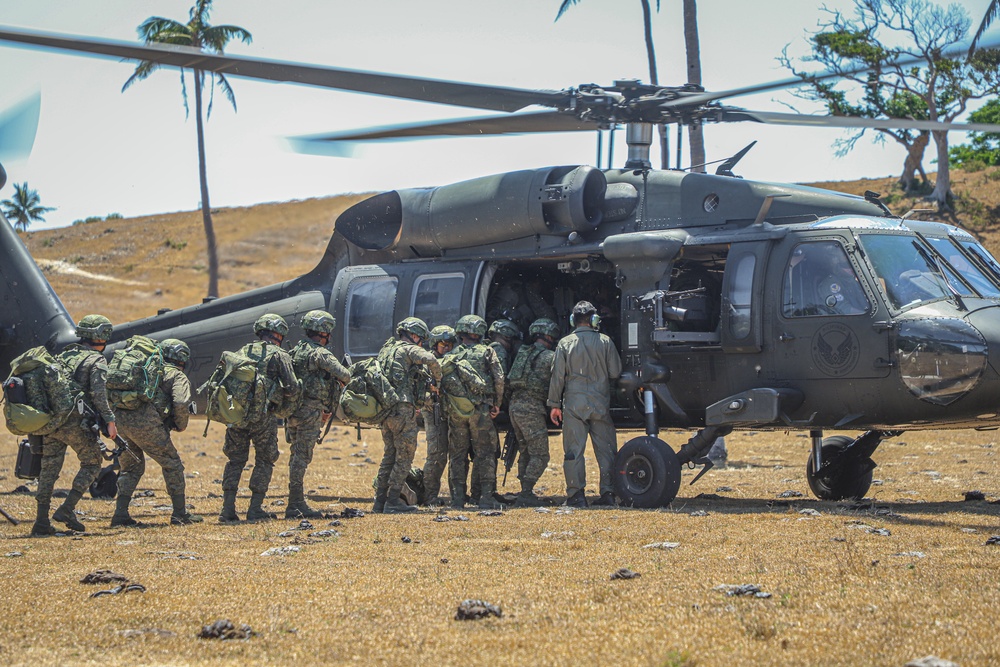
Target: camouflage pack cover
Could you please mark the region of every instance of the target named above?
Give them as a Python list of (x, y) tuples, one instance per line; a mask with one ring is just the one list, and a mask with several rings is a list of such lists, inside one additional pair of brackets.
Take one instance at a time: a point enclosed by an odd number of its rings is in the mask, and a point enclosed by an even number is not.
[(114, 409), (137, 409), (143, 404), (153, 400), (163, 378), (164, 370), (164, 356), (159, 343), (145, 336), (137, 335), (128, 339), (125, 347), (115, 351), (108, 368), (107, 385), (109, 401)]
[[(11, 362), (11, 374), (4, 383), (5, 391), (4, 414), (8, 430), (17, 435), (49, 435), (64, 424), (71, 413), (75, 410), (77, 401), (82, 395), (82, 389), (74, 378), (74, 372), (82, 357), (74, 364), (67, 364), (62, 358), (51, 355), (45, 347), (39, 346), (26, 351)], [(7, 395), (6, 388), (13, 378), (17, 384), (23, 384), (25, 403), (13, 403)]]
[[(207, 391), (207, 406), (206, 410), (207, 422), (214, 421), (231, 426), (241, 427), (247, 425), (254, 417), (262, 415), (266, 407), (264, 400), (266, 391), (260, 378), (259, 367), (261, 360), (248, 357), (242, 350), (237, 352), (223, 351), (218, 365), (209, 380), (198, 389), (199, 393)], [(208, 423), (206, 423), (204, 436), (208, 434)]]
[(317, 400), (328, 408), (335, 406), (339, 400), (340, 383), (315, 363), (316, 350), (320, 348), (308, 341), (302, 340), (290, 352), (296, 377), (300, 380), (302, 387), (302, 399)]
[(381, 366), (377, 357), (373, 357), (352, 364), (350, 368), (351, 379), (344, 388), (340, 398), (339, 404), (346, 419), (351, 422), (358, 422), (375, 425), (380, 424), (391, 409), (400, 401), (399, 397)]

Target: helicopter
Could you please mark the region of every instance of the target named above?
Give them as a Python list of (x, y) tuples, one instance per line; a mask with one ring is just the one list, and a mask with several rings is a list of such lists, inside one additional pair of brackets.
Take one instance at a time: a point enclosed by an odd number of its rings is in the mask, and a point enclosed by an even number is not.
[[(308, 310), (327, 309), (341, 322), (330, 348), (350, 361), (375, 355), (402, 318), (415, 315), (434, 327), (468, 313), (512, 319), (525, 330), (531, 316), (552, 313), (568, 333), (570, 308), (581, 298), (595, 303), (624, 366), (613, 396), (612, 418), (619, 429), (644, 431), (624, 444), (615, 458), (614, 490), (624, 504), (646, 508), (667, 505), (679, 494), (682, 466), (701, 467), (692, 484), (712, 467), (706, 454), (716, 439), (737, 430), (807, 430), (811, 445), (806, 467), (809, 486), (819, 499), (863, 498), (871, 486), (875, 452), (883, 441), (912, 429), (1000, 428), (1000, 264), (971, 234), (954, 226), (895, 216), (872, 191), (860, 197), (802, 186), (744, 180), (733, 171), (753, 143), (720, 164), (714, 175), (652, 168), (649, 157), (654, 125), (749, 121), (782, 124), (999, 131), (995, 125), (807, 116), (753, 111), (721, 104), (719, 100), (834, 77), (823, 74), (713, 93), (696, 86), (650, 86), (633, 79), (554, 90), (530, 90), (374, 73), (0, 27), (0, 42), (155, 62), (165, 65), (496, 111), (503, 115), (298, 137), (302, 143), (323, 144), (418, 137), (596, 130), (625, 126), (628, 159), (621, 168), (565, 165), (515, 171), (440, 186), (387, 191), (357, 203), (339, 215), (323, 256), (310, 272), (281, 283), (116, 325), (113, 344), (137, 334), (188, 341), (193, 353), (187, 370), (196, 386), (211, 374), (222, 352), (247, 342), (253, 321), (266, 312), (278, 313), (291, 323), (290, 341), (302, 334), (297, 322)], [(0, 225), (1, 274), (0, 361), (7, 362), (31, 345), (58, 347), (74, 340), (74, 323), (10, 225)], [(663, 429), (694, 431), (676, 450), (659, 435)], [(828, 429), (859, 434), (823, 437)], [(535, 105), (549, 110), (519, 112)]]

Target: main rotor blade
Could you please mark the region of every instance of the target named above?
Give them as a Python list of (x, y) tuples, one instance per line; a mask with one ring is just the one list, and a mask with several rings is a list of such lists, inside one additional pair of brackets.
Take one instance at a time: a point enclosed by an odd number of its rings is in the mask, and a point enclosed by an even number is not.
[[(872, 67), (863, 66), (846, 69), (840, 72), (820, 72), (800, 77), (796, 77), (721, 91), (700, 93), (679, 96), (678, 98), (661, 103), (659, 107), (667, 109), (694, 105), (695, 106), (727, 98), (794, 87), (818, 82), (833, 78), (841, 78), (869, 71)], [(962, 46), (943, 52), (941, 57), (952, 59), (965, 59), (969, 46)], [(926, 62), (926, 58), (918, 57), (901, 58), (889, 65), (904, 67)], [(983, 43), (978, 46), (978, 50), (986, 50), (1000, 47), (1000, 36), (987, 43)]]
[(730, 109), (724, 109), (720, 119), (724, 122), (750, 121), (770, 124), (821, 127), (925, 130), (934, 131), (974, 131), (1000, 133), (1000, 125), (981, 123), (962, 123), (890, 118), (882, 119), (874, 119), (844, 116), (816, 116), (812, 115)]
[(511, 134), (598, 130), (602, 127), (598, 122), (581, 120), (561, 112), (546, 111), (541, 112), (459, 119), (446, 121), (394, 125), (326, 134), (318, 134), (292, 137), (288, 139), (296, 149), (305, 152), (317, 152), (316, 144), (334, 144), (385, 140), (458, 136), (506, 135)]
[(194, 48), (159, 44), (146, 44), (23, 30), (0, 26), (0, 42), (4, 41), (48, 49), (68, 50), (90, 55), (152, 61), (164, 65), (215, 72), (227, 75), (315, 86), (399, 98), (499, 111), (511, 112), (533, 105), (559, 106), (568, 101), (568, 92), (510, 88), (395, 75), (240, 56), (211, 54)]
[(30, 154), (36, 136), (40, 112), (40, 93), (35, 93), (0, 113), (0, 159), (7, 160), (13, 160), (26, 157)]

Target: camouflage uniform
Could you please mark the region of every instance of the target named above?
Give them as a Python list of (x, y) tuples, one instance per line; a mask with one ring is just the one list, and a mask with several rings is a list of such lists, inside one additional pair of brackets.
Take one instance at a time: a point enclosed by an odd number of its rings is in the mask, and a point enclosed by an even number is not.
[(496, 449), (498, 438), (490, 411), (494, 407), (498, 407), (504, 393), (504, 373), (500, 361), (492, 348), (484, 344), (464, 345), (457, 346), (451, 354), (469, 362), (487, 385), (488, 392), (482, 397), (470, 397), (476, 404), (471, 416), (465, 418), (450, 409), (448, 426), (449, 448), (449, 482), (453, 506), (459, 507), (464, 504), (468, 466), (468, 453), (471, 445), (475, 457), (472, 473), (472, 482), (478, 487), (480, 499), (491, 499), (496, 489)]
[[(250, 507), (259, 509), (272, 477), (274, 464), (279, 455), (277, 436), (277, 418), (272, 414), (270, 405), (266, 405), (265, 410), (252, 417), (246, 427), (227, 426), (223, 451), (228, 460), (224, 469), (222, 486), (224, 493), (232, 493), (234, 498), (238, 488), (242, 472), (248, 461), (251, 441), (255, 450), (254, 466), (249, 481), (252, 498)], [(285, 402), (295, 401), (299, 392), (299, 385), (294, 373), (291, 357), (283, 348), (268, 341), (262, 340), (244, 346), (239, 353), (254, 359), (262, 359), (262, 355), (268, 357), (265, 366), (266, 384), (280, 383)]]
[(514, 364), (514, 377), (510, 378), (511, 392), (509, 413), (518, 443), (518, 477), (521, 481), (522, 492), (530, 492), (546, 469), (550, 459), (545, 402), (547, 398), (552, 369), (553, 351), (537, 340), (533, 345), (526, 345), (522, 347)]
[(412, 342), (399, 339), (389, 339), (378, 354), (379, 362), (399, 396), (400, 401), (393, 407), (380, 425), (384, 446), (384, 454), (378, 470), (375, 507), (377, 512), (397, 498), (410, 472), (417, 444), (416, 400), (424, 395), (426, 372), (420, 368), (425, 366), (436, 383), (441, 379), (440, 367), (435, 355)]
[[(285, 438), (290, 444), (289, 473), (289, 503), (286, 515), (304, 502), (304, 476), (321, 432), (323, 413), (332, 413), (339, 391), (340, 384), (350, 381), (350, 372), (338, 362), (333, 353), (321, 344), (309, 339), (304, 339), (293, 349), (291, 355), (296, 375), (302, 382), (302, 404), (286, 421)], [(302, 511), (303, 516), (307, 514), (314, 515), (319, 513)]]
[(610, 386), (621, 374), (621, 362), (619, 354), (609, 337), (590, 327), (578, 326), (571, 334), (560, 340), (555, 351), (547, 404), (551, 408), (561, 408), (563, 412), (563, 445), (565, 454), (564, 467), (568, 497), (582, 496), (586, 483), (584, 455), (588, 433), (591, 437), (600, 472), (600, 492), (602, 497), (613, 493), (612, 470), (617, 449), (615, 427), (610, 417)]
[[(48, 524), (48, 512), (55, 483), (63, 466), (67, 446), (73, 449), (80, 462), (80, 469), (74, 478), (69, 496), (53, 516), (56, 520), (62, 521), (75, 530), (84, 530), (83, 525), (73, 517), (73, 510), (79, 500), (99, 474), (102, 461), (100, 437), (91, 430), (92, 421), (88, 418), (82, 419), (75, 410), (61, 427), (43, 439), (41, 465), (36, 496), (39, 520), (44, 515), (44, 524)], [(96, 410), (107, 423), (115, 422), (115, 416), (108, 401), (106, 385), (108, 366), (105, 357), (99, 352), (84, 345), (75, 343), (67, 346), (57, 357), (72, 370), (73, 376), (84, 392), (84, 400)]]
[(170, 436), (170, 430), (181, 431), (186, 430), (189, 420), (188, 406), (191, 401), (191, 389), (189, 380), (181, 369), (169, 362), (164, 365), (163, 378), (152, 403), (143, 403), (139, 408), (130, 410), (120, 409), (118, 413), (118, 427), (121, 433), (129, 442), (129, 451), (119, 456), (118, 501), (115, 517), (120, 525), (130, 525), (132, 521), (122, 521), (122, 517), (128, 517), (128, 504), (145, 470), (145, 454), (161, 466), (166, 489), (174, 504), (174, 516), (179, 520), (186, 518), (184, 466)]

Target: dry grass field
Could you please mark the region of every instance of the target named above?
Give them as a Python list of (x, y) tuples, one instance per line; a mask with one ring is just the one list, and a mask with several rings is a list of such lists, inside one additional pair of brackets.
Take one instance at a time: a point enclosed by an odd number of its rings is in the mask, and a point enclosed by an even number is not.
[[(113, 502), (87, 499), (80, 504), (87, 534), (43, 539), (27, 538), (35, 502), (30, 495), (0, 495), (0, 506), (26, 523), (0, 526), (0, 555), (6, 592), (0, 599), (0, 664), (200, 665), (316, 664), (705, 665), (900, 665), (931, 653), (967, 665), (1000, 665), (995, 613), (1000, 606), (1000, 545), (985, 545), (1000, 529), (998, 449), (993, 435), (970, 432), (909, 433), (882, 446), (870, 503), (820, 502), (810, 497), (803, 469), (809, 441), (794, 434), (743, 433), (729, 438), (730, 466), (687, 486), (670, 508), (659, 511), (596, 509), (574, 511), (515, 509), (494, 517), (450, 510), (444, 523), (433, 510), (407, 516), (336, 517), (347, 507), (367, 510), (381, 446), (377, 431), (364, 431), (360, 444), (346, 427), (318, 448), (306, 480), (312, 504), (332, 514), (304, 532), (292, 519), (225, 527), (216, 523), (222, 471), (221, 430), (213, 428), (206, 440), (199, 422), (177, 439), (187, 467), (189, 500), (208, 521), (189, 527), (168, 527), (169, 503), (155, 463), (139, 486), (154, 495), (135, 498), (134, 516), (151, 525), (143, 529), (109, 529)], [(109, 585), (84, 585), (78, 580), (97, 569), (110, 569), (144, 585), (147, 591), (89, 598)], [(259, 633), (247, 641), (197, 639), (201, 627), (224, 617)], [(457, 606), (468, 597), (501, 605), (504, 616), (475, 621), (454, 621)], [(287, 482), (287, 451), (284, 447), (266, 503), (279, 514)], [(717, 585), (756, 584), (771, 598), (729, 597)], [(0, 454), (0, 489), (14, 490), (12, 446)], [(564, 488), (559, 456), (540, 483), (554, 496)], [(293, 545), (301, 550), (288, 556), (261, 556), (267, 549)], [(642, 575), (635, 580), (609, 579), (622, 566)], [(969, 490), (984, 490), (987, 501), (965, 502)], [(237, 508), (243, 513), (250, 493), (242, 488)], [(75, 462), (70, 458), (60, 486), (66, 487)], [(678, 543), (673, 549), (643, 548), (662, 541)], [(320, 530), (335, 530), (337, 537), (309, 537)], [(805, 496), (779, 500), (785, 491), (798, 491)]]
[[(6, 593), (0, 597), (0, 665), (34, 665), (493, 664), (516, 665), (899, 665), (932, 654), (966, 665), (1000, 665), (996, 615), (1000, 605), (1000, 546), (985, 543), (1000, 532), (1000, 445), (995, 434), (968, 431), (909, 433), (885, 443), (876, 454), (876, 481), (864, 503), (813, 500), (804, 476), (809, 441), (798, 433), (740, 433), (729, 437), (730, 465), (689, 486), (690, 470), (674, 505), (661, 511), (520, 509), (485, 517), (472, 510), (404, 516), (339, 517), (346, 507), (368, 510), (382, 442), (376, 431), (364, 431), (359, 443), (352, 429), (340, 427), (317, 450), (306, 480), (312, 503), (332, 515), (301, 532), (293, 520), (223, 527), (214, 522), (221, 506), (222, 430), (213, 426), (205, 440), (198, 421), (176, 439), (187, 469), (189, 502), (208, 520), (197, 526), (168, 527), (169, 505), (158, 466), (150, 462), (132, 513), (150, 526), (143, 529), (109, 529), (114, 503), (87, 498), (79, 504), (87, 533), (46, 539), (28, 539), (35, 500), (15, 492), (13, 435), (0, 433), (0, 506), (24, 524), (0, 523), (0, 566)], [(127, 220), (115, 219), (22, 235), (74, 317), (97, 311), (123, 321), (198, 302), (206, 284), (200, 215), (190, 212)], [(216, 216), (224, 295), (281, 281), (311, 268), (319, 259), (338, 213), (361, 197), (353, 196), (220, 210)], [(996, 178), (988, 172), (956, 176), (961, 208), (956, 221), (974, 230), (998, 255)], [(89, 597), (108, 586), (79, 583), (84, 574), (108, 568), (144, 585), (147, 591)], [(201, 627), (220, 619), (251, 625), (256, 635), (247, 640), (197, 639)], [(457, 605), (471, 597), (502, 606), (502, 618), (455, 621)], [(551, 440), (553, 461), (538, 490), (562, 501), (561, 442)], [(283, 446), (267, 504), (281, 514), (287, 481), (287, 446)], [(726, 596), (726, 585), (756, 584), (769, 598)], [(828, 185), (853, 192), (890, 187), (888, 180)], [(70, 453), (58, 488), (67, 488), (77, 463)], [(268, 548), (298, 546), (295, 554), (262, 556)], [(610, 580), (618, 568), (629, 568), (641, 578)], [(596, 463), (589, 457), (590, 495), (596, 494)], [(965, 501), (966, 491), (984, 491), (985, 501)], [(920, 201), (899, 200), (890, 205), (899, 212)], [(244, 487), (237, 506), (243, 514), (250, 494)], [(688, 435), (668, 432), (664, 438), (675, 445)], [(670, 549), (644, 548), (663, 541), (677, 544)]]

